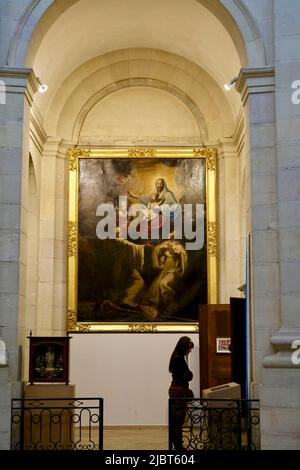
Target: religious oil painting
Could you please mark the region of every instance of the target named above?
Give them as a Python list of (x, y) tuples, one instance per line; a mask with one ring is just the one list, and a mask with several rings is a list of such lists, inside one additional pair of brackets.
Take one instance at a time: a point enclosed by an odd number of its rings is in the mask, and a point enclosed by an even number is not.
[(68, 316), (67, 326), (69, 331), (186, 331), (196, 331), (199, 306), (212, 300), (216, 290), (215, 247), (215, 184), (214, 151), (200, 150), (142, 149), (104, 150), (74, 149), (69, 156), (69, 182), (70, 186), (69, 209)]

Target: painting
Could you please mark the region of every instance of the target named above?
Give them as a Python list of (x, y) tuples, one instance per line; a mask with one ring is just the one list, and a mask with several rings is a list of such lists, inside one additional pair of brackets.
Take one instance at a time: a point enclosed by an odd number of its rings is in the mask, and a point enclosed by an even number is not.
[(29, 381), (30, 383), (51, 382), (49, 383), (62, 382), (68, 384), (69, 380), (69, 341), (71, 337), (41, 337), (29, 336)]
[(196, 331), (199, 305), (214, 301), (216, 294), (216, 226), (215, 193), (215, 150), (209, 149), (72, 149), (69, 158), (68, 314), (67, 331)]
[(220, 338), (216, 338), (216, 352), (219, 353), (231, 353), (231, 338), (227, 338), (219, 337)]

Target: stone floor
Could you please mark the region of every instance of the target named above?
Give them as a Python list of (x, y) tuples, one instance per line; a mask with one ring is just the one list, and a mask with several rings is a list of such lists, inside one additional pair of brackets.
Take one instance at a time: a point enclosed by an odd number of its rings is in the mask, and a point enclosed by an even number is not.
[(116, 426), (112, 427), (104, 427), (104, 450), (168, 450), (168, 428), (163, 426), (145, 426), (141, 427), (137, 426), (123, 426), (121, 427)]

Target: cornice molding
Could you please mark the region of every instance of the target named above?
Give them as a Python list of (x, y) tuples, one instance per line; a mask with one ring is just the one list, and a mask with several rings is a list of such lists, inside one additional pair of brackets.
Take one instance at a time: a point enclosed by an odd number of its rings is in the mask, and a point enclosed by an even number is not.
[(34, 91), (38, 91), (38, 86), (39, 84), (36, 76), (32, 68), (19, 68), (13, 67), (3, 66), (1, 67), (0, 68), (0, 75), (1, 77), (14, 78), (18, 78), (22, 79), (29, 80), (34, 89)]
[(59, 158), (68, 160), (68, 152), (70, 148), (75, 148), (77, 144), (76, 142), (62, 139), (53, 137), (48, 137), (43, 147), (43, 149), (42, 156), (46, 158)]
[(32, 104), (34, 95), (38, 90), (39, 83), (37, 78), (32, 68), (22, 68), (8, 67), (4, 67), (0, 67), (0, 77), (5, 81), (6, 87), (6, 92), (14, 94), (24, 94), (26, 97), (30, 105)]
[(272, 66), (266, 66), (264, 67), (259, 67), (251, 68), (249, 67), (241, 68), (236, 83), (235, 88), (241, 95), (242, 100), (243, 104), (245, 104), (250, 94), (265, 93), (270, 93), (275, 91), (275, 68)]

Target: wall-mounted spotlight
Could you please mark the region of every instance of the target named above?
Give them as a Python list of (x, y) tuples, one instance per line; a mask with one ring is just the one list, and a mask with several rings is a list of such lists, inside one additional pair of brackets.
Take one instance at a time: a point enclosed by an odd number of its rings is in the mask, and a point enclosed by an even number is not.
[(224, 86), (225, 90), (229, 91), (232, 87), (237, 81), (237, 77), (233, 78), (230, 82), (225, 83)]
[(38, 85), (38, 90), (40, 93), (44, 93), (48, 90), (48, 86), (46, 84), (42, 83), (40, 79), (38, 78), (40, 77), (37, 77)]

